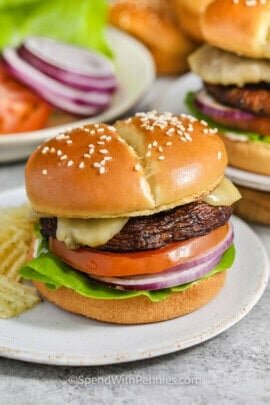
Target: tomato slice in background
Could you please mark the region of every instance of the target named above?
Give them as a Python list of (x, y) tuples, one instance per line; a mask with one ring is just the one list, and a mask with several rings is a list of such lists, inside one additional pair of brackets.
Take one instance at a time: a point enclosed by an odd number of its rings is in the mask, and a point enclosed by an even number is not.
[(0, 64), (0, 134), (4, 134), (31, 131), (44, 127), (52, 108), (43, 100), (31, 90), (18, 82), (5, 70), (4, 66)]
[(184, 262), (193, 258), (198, 257), (216, 246), (225, 239), (229, 231), (229, 225), (227, 224), (219, 228), (204, 236), (193, 238), (188, 240), (170, 244), (164, 248), (130, 253), (115, 253), (102, 251), (89, 248), (80, 248), (75, 250), (71, 250), (66, 247), (65, 243), (51, 237), (49, 243), (51, 252), (75, 269), (85, 273), (101, 276), (114, 276), (121, 277), (144, 274), (151, 274), (165, 271), (176, 265)]

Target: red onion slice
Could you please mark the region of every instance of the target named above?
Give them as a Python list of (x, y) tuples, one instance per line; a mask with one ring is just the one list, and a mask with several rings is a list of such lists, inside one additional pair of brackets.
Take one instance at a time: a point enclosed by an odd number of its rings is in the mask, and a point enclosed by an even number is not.
[(121, 277), (103, 277), (91, 276), (91, 278), (106, 284), (126, 290), (156, 290), (178, 286), (194, 281), (205, 275), (215, 267), (220, 260), (222, 255), (231, 245), (233, 241), (233, 230), (231, 225), (230, 229), (225, 239), (213, 249), (209, 251), (203, 256), (194, 260), (175, 266), (167, 271), (161, 273), (143, 276)]
[(232, 121), (247, 120), (253, 119), (255, 116), (251, 113), (243, 111), (239, 109), (228, 107), (219, 103), (211, 96), (204, 90), (200, 90), (196, 95), (194, 103), (195, 103), (196, 108), (204, 114), (214, 119), (224, 118)]
[(103, 108), (107, 107), (111, 99), (111, 95), (103, 92), (85, 92), (73, 89), (60, 83), (44, 74), (33, 67), (20, 58), (15, 50), (8, 48), (3, 51), (3, 59), (10, 73), (19, 80), (33, 89), (39, 94), (44, 96), (44, 94), (51, 93), (55, 96), (56, 101), (54, 105), (61, 108), (57, 100), (62, 98), (69, 102), (80, 105), (84, 105), (96, 108)]
[(23, 48), (30, 54), (37, 59), (50, 65), (60, 69), (80, 76), (86, 79), (89, 78), (95, 78), (100, 79), (113, 77), (113, 66), (109, 59), (98, 53), (81, 47), (58, 41), (45, 37), (28, 37), (23, 44)]
[[(106, 92), (112, 93), (117, 87), (117, 81), (115, 76), (112, 72), (110, 75), (102, 77), (91, 76), (87, 76), (84, 74), (78, 73), (75, 69), (71, 70), (66, 67), (62, 67), (62, 63), (60, 62), (60, 58), (55, 59), (53, 64), (52, 62), (46, 60), (44, 56), (34, 52), (29, 46), (29, 39), (18, 49), (18, 53), (21, 58), (40, 71), (60, 82), (68, 85), (68, 86), (82, 90)], [(75, 58), (70, 53), (69, 58), (73, 60)], [(93, 57), (92, 64), (95, 64), (95, 55)], [(103, 63), (108, 63), (105, 57)]]
[(191, 269), (183, 270), (179, 270), (175, 267), (176, 270), (156, 275), (141, 277), (120, 278), (108, 277), (96, 277), (91, 276), (93, 279), (109, 285), (111, 286), (120, 288), (126, 290), (147, 290), (151, 291), (163, 289), (182, 285), (196, 280), (200, 278), (206, 274), (210, 271), (217, 265), (220, 260), (221, 256), (218, 256), (210, 261), (196, 266)]

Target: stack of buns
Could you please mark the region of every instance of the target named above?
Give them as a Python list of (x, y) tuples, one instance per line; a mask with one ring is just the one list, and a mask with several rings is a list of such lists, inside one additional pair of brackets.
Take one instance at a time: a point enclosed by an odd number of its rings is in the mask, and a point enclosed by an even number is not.
[(213, 0), (171, 0), (181, 27), (186, 34), (191, 38), (197, 42), (202, 42), (204, 41), (201, 25), (201, 19), (204, 12), (207, 7)]
[(187, 57), (195, 48), (194, 44), (179, 27), (179, 25), (170, 1), (154, 0), (116, 0), (110, 5), (109, 20), (110, 23), (134, 36), (146, 45), (151, 52), (155, 61), (158, 74), (173, 74), (182, 73), (188, 70)]

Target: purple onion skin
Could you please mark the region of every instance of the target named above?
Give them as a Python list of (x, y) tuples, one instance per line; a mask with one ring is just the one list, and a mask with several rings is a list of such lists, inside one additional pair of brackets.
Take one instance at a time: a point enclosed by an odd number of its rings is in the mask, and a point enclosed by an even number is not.
[(37, 93), (43, 98), (51, 104), (56, 107), (71, 114), (89, 117), (87, 116), (95, 115), (109, 107), (109, 103), (105, 104), (101, 106), (96, 106), (98, 105), (88, 103), (87, 105), (83, 102), (79, 105), (89, 106), (90, 108), (88, 112), (81, 111), (77, 111), (79, 106), (76, 102), (76, 100), (70, 99), (67, 100), (68, 103), (73, 103), (75, 106), (74, 111), (72, 108), (65, 106), (65, 100), (63, 95), (56, 93), (52, 94), (57, 100), (56, 102), (52, 102), (46, 95), (46, 91), (44, 92), (37, 86), (30, 83), (26, 83), (20, 72), (16, 70), (4, 60), (3, 62), (6, 68), (12, 76), (13, 76), (18, 80), (25, 84)]
[[(217, 108), (214, 104), (209, 104), (208, 100), (205, 100), (202, 91), (199, 91), (195, 98), (194, 103), (197, 109), (204, 114), (214, 119), (222, 118), (233, 121), (237, 121), (250, 120), (256, 117), (252, 114), (239, 109), (235, 109), (222, 105), (215, 101), (213, 101), (221, 107)], [(212, 96), (207, 96), (210, 97)]]
[(69, 72), (63, 69), (54, 66), (47, 62), (45, 62), (29, 52), (23, 45), (17, 50), (18, 54), (23, 60), (43, 73), (51, 77), (60, 82), (76, 89), (87, 91), (95, 91), (107, 93), (113, 93), (117, 88), (117, 82), (114, 76), (90, 78), (84, 75), (76, 73)]
[[(145, 282), (145, 284), (139, 286), (135, 284), (133, 285), (121, 285), (121, 283), (116, 284), (103, 282), (103, 283), (108, 285), (112, 287), (121, 287), (121, 289), (128, 291), (132, 290), (141, 291), (153, 291), (180, 286), (187, 283), (194, 281), (200, 278), (211, 271), (218, 264), (221, 259), (221, 256), (219, 256), (204, 264), (202, 269), (197, 270), (196, 267), (192, 269), (181, 271), (179, 273), (179, 278), (175, 280), (168, 281), (154, 282), (148, 282), (150, 283)], [(94, 281), (101, 281), (99, 278)], [(185, 272), (189, 272), (189, 274), (184, 274)]]
[[(140, 291), (149, 290), (151, 291), (178, 286), (191, 282), (201, 277), (209, 272), (217, 265), (225, 251), (232, 245), (234, 237), (232, 228), (225, 240), (215, 249), (199, 258), (171, 268), (164, 272), (153, 275), (126, 277), (121, 279), (120, 277), (91, 277), (95, 280), (104, 283), (113, 287), (120, 287), (125, 290), (135, 290)], [(172, 274), (176, 274), (179, 276), (172, 279)], [(163, 278), (162, 282), (159, 280), (155, 281), (155, 279), (159, 279)], [(125, 284), (126, 280), (130, 284)]]

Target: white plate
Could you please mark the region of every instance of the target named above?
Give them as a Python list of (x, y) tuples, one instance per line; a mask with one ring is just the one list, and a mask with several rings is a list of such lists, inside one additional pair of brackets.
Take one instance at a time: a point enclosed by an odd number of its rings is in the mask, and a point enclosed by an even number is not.
[(111, 106), (105, 111), (97, 116), (77, 121), (73, 123), (26, 133), (4, 135), (0, 135), (0, 163), (12, 161), (25, 158), (32, 152), (35, 147), (45, 139), (58, 133), (71, 126), (87, 124), (93, 122), (106, 122), (111, 121), (123, 114), (134, 106), (150, 87), (155, 78), (155, 70), (152, 57), (149, 52), (142, 44), (132, 37), (114, 28), (108, 28), (108, 41), (111, 45), (115, 56), (114, 60), (119, 87), (113, 98)]
[(226, 175), (237, 185), (263, 191), (270, 192), (270, 176), (256, 174), (235, 168), (229, 166), (226, 170)]
[[(237, 251), (237, 257), (233, 268), (229, 270), (225, 286), (219, 295), (210, 303), (201, 309), (187, 316), (173, 320), (149, 325), (129, 326), (118, 326), (94, 321), (62, 311), (55, 306), (45, 302), (15, 319), (5, 320), (0, 321), (0, 355), (16, 359), (48, 364), (77, 366), (82, 365), (99, 365), (110, 364), (148, 358), (184, 349), (193, 346), (216, 336), (236, 323), (247, 314), (260, 298), (267, 284), (269, 269), (268, 258), (265, 250), (257, 235), (241, 219), (233, 218), (236, 236), (235, 243)], [(0, 202), (1, 206), (10, 206), (24, 202), (25, 196), (22, 188), (0, 194)]]
[[(196, 91), (202, 87), (202, 81), (198, 76), (192, 73), (189, 73), (174, 81), (163, 98), (157, 102), (153, 107), (160, 111), (170, 111), (176, 114), (189, 112), (184, 102), (186, 94), (190, 91)], [(270, 191), (270, 176), (261, 175), (249, 172), (235, 168), (229, 167), (226, 172), (227, 176), (238, 185), (240, 185), (263, 191)]]

